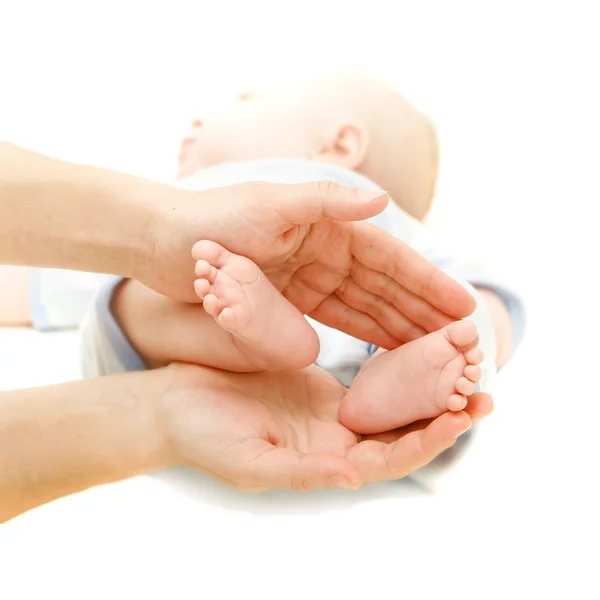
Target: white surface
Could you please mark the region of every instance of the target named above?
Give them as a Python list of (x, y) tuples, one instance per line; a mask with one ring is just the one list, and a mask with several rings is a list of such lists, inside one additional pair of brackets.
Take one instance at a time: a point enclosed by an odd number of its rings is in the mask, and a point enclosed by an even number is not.
[[(496, 382), (497, 413), (484, 424), (473, 452), (458, 466), (442, 491), (432, 497), (402, 483), (366, 488), (355, 494), (336, 494), (247, 496), (234, 493), (197, 476), (145, 477), (74, 496), (25, 515), (0, 529), (0, 598), (241, 598), (260, 594), (268, 598), (443, 597), (480, 598), (597, 597), (598, 493), (598, 312), (596, 291), (598, 266), (598, 101), (595, 88), (597, 37), (589, 3), (471, 3), (393, 3), (400, 14), (388, 15), (390, 3), (370, 2), (353, 8), (332, 2), (304, 3), (290, 17), (289, 4), (149, 3), (43, 3), (20, 2), (2, 7), (0, 46), (3, 91), (0, 95), (0, 135), (49, 153), (159, 177), (169, 176), (179, 131), (199, 99), (211, 96), (211, 82), (221, 81), (232, 88), (237, 81), (287, 73), (290, 67), (342, 63), (385, 76), (431, 113), (439, 124), (443, 161), (434, 224), (504, 267), (529, 302), (529, 331), (523, 347)], [(42, 336), (31, 332), (0, 332), (0, 380), (5, 388), (70, 379), (77, 371), (74, 335)]]

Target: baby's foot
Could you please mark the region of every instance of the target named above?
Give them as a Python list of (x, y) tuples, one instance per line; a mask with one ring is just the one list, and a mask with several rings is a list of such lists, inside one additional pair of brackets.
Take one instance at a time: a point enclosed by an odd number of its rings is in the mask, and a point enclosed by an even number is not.
[(475, 392), (475, 385), (481, 378), (482, 372), (478, 365), (483, 359), (483, 351), (477, 347), (478, 337), (476, 326), (467, 321), (458, 321), (389, 352), (384, 352), (370, 359), (354, 380), (340, 408), (340, 422), (357, 433), (374, 433), (386, 431), (423, 419), (435, 417), (447, 410), (460, 411), (466, 407), (467, 397)]
[(203, 241), (195, 245), (196, 275), (195, 290), (207, 313), (213, 316), (219, 325), (234, 336), (235, 343), (249, 361), (260, 369), (302, 368), (311, 364), (316, 360), (319, 350), (318, 337), (301, 312), (279, 293), (254, 262), (242, 256), (233, 254), (218, 244), (210, 241)]

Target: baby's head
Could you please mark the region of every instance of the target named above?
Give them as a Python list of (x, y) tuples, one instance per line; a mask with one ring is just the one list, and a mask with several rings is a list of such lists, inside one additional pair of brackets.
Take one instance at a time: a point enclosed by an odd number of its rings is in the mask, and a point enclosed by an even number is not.
[(334, 163), (365, 175), (388, 192), (405, 211), (421, 220), (428, 211), (434, 192), (437, 175), (437, 144), (434, 130), (430, 122), (393, 89), (372, 79), (353, 73), (337, 73), (293, 85), (284, 86), (259, 93), (242, 94), (235, 103), (217, 115), (194, 122), (191, 134), (183, 141), (179, 159), (180, 177), (189, 176), (200, 168), (228, 161), (243, 161), (267, 158), (302, 158)]

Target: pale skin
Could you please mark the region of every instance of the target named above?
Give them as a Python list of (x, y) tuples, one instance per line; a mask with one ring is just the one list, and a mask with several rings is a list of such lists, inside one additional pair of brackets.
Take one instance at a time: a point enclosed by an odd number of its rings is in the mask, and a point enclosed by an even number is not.
[[(149, 321), (153, 324), (150, 336), (158, 336), (155, 346), (162, 346), (174, 334), (163, 331), (175, 323), (177, 340), (172, 343), (182, 352), (176, 359), (202, 363), (207, 359), (221, 367), (236, 370), (296, 368), (315, 361), (319, 352), (318, 338), (300, 311), (284, 298), (256, 265), (246, 258), (233, 254), (214, 242), (203, 241), (196, 244), (192, 252), (197, 259), (195, 288), (204, 305), (205, 310), (221, 328), (221, 333), (204, 317), (191, 314), (187, 323), (175, 320), (154, 329), (164, 317), (159, 315)], [(448, 410), (459, 411), (464, 409), (482, 376), (480, 364), (484, 359), (475, 325), (464, 320), (443, 325), (430, 313), (425, 315), (415, 303), (406, 313), (412, 320), (408, 323), (391, 314), (390, 321), (395, 328), (394, 334), (399, 343), (387, 352), (380, 351), (363, 366), (340, 406), (339, 418), (341, 423), (356, 432), (371, 434), (407, 425), (418, 420), (436, 417)], [(121, 321), (124, 330), (134, 341), (136, 336), (128, 322)], [(495, 320), (496, 329), (504, 325), (510, 330), (510, 322), (503, 324)], [(132, 312), (141, 303), (133, 298)], [(178, 317), (186, 317), (175, 309)], [(117, 314), (123, 304), (118, 302)], [(499, 352), (507, 350), (499, 345)]]
[(189, 135), (182, 141), (179, 158), (179, 174), (183, 179), (203, 167), (227, 161), (245, 161), (266, 158), (300, 158), (336, 164), (364, 175), (389, 192), (394, 201), (409, 214), (420, 220), (428, 213), (433, 197), (438, 173), (438, 150), (434, 127), (431, 122), (395, 90), (380, 82), (357, 73), (347, 72), (334, 72), (262, 90), (241, 93), (235, 101), (217, 113), (195, 119)]
[[(226, 161), (241, 161), (265, 158), (300, 158), (336, 164), (364, 175), (388, 191), (395, 202), (410, 215), (421, 220), (427, 215), (433, 198), (438, 170), (438, 147), (434, 128), (431, 122), (395, 90), (376, 80), (351, 72), (333, 72), (326, 75), (251, 93), (245, 92), (219, 113), (194, 120), (189, 135), (182, 141), (179, 158), (179, 174), (183, 179), (199, 169)], [(512, 349), (512, 329), (508, 312), (503, 302), (492, 291), (479, 289), (495, 325), (498, 369), (508, 360)], [(206, 284), (200, 284), (204, 289), (199, 290), (201, 295), (206, 291)], [(229, 250), (237, 250), (223, 244)]]
[(31, 323), (31, 319), (28, 296), (29, 292), (30, 275), (28, 267), (0, 266), (0, 288), (3, 292), (0, 296), (0, 327), (28, 327)]
[(448, 410), (457, 411), (464, 409), (475, 390), (475, 385), (481, 378), (482, 372), (478, 365), (483, 359), (483, 353), (477, 346), (478, 339), (476, 326), (466, 321), (459, 321), (395, 350), (388, 352), (379, 352), (366, 363), (356, 377), (340, 408), (339, 419), (344, 425), (362, 433), (374, 433), (406, 425), (416, 420), (435, 417)]
[[(300, 312), (280, 294), (258, 267), (244, 257), (234, 255), (213, 242), (198, 242), (192, 252), (197, 261), (195, 289), (220, 331), (197, 310), (195, 314), (176, 307), (149, 320), (153, 325), (151, 336), (157, 336), (155, 347), (165, 347), (163, 341), (173, 339), (167, 348), (177, 347), (180, 352), (176, 359), (202, 363), (208, 359), (212, 365), (237, 371), (302, 367), (316, 360), (319, 348), (317, 335)], [(361, 369), (340, 407), (340, 422), (356, 432), (375, 433), (407, 425), (415, 421), (438, 416), (447, 410), (464, 410), (483, 374), (479, 365), (484, 359), (475, 325), (464, 320), (444, 325), (440, 316), (424, 312), (415, 304), (405, 311), (413, 320), (408, 323), (390, 315), (399, 344), (389, 352), (378, 351)], [(135, 340), (130, 321), (122, 321), (125, 333)], [(141, 302), (130, 296), (131, 306), (130, 313), (136, 313)], [(123, 292), (115, 305), (118, 316), (123, 309)], [(137, 315), (141, 328), (148, 315)], [(160, 324), (166, 313), (171, 317), (168, 323)], [(510, 332), (510, 323), (496, 323), (497, 327), (504, 325)], [(149, 298), (145, 301), (151, 305), (154, 300)], [(177, 331), (167, 331), (173, 325)]]
[[(196, 281), (196, 290), (204, 304), (204, 312), (195, 306), (172, 302), (135, 282), (124, 282), (114, 296), (112, 310), (123, 331), (150, 367), (181, 360), (236, 371), (274, 370), (305, 367), (316, 360), (319, 349), (318, 338), (299, 309), (282, 296), (256, 265), (246, 258), (233, 254), (214, 242), (202, 241), (193, 246), (193, 256), (201, 257), (196, 266), (196, 274), (204, 278)], [(483, 359), (475, 326), (465, 321), (445, 323), (443, 316), (424, 311), (417, 302), (405, 311), (414, 321), (408, 322), (390, 318), (396, 329), (393, 334), (399, 340), (394, 350), (368, 360), (340, 405), (339, 422), (359, 433), (376, 433), (400, 427), (422, 419), (437, 417), (447, 410), (458, 411), (464, 410), (482, 374), (478, 365)]]
[[(344, 74), (306, 86), (274, 90), (254, 96), (247, 95), (220, 116), (196, 122), (192, 136), (183, 141), (180, 158), (182, 176), (219, 161), (294, 155), (333, 162), (371, 176), (378, 175), (393, 183), (403, 208), (422, 218), (428, 207), (434, 184), (417, 191), (411, 180), (436, 181), (435, 141), (427, 121), (394, 92), (374, 81), (359, 76)], [(170, 304), (139, 285), (125, 283), (117, 293), (113, 307), (120, 324), (149, 366), (167, 364), (172, 360), (183, 360), (238, 371), (269, 370), (304, 367), (317, 359), (319, 339), (303, 317), (313, 306), (300, 307), (287, 292), (287, 273), (262, 272), (254, 263), (209, 240), (196, 243), (192, 253), (197, 260), (195, 289), (207, 313), (213, 317), (219, 328), (197, 309)], [(418, 303), (405, 303), (402, 316), (392, 310), (399, 293), (386, 278), (364, 284), (363, 267), (378, 249), (360, 245), (355, 248), (348, 242), (356, 263), (336, 261), (337, 269), (328, 273), (328, 280), (335, 281), (338, 298), (352, 297), (351, 305), (359, 311), (371, 293), (379, 299), (379, 319), (393, 331), (394, 341), (380, 347), (394, 351), (368, 360), (341, 406), (340, 420), (355, 431), (374, 433), (438, 415), (447, 410), (463, 410), (482, 375), (479, 365), (483, 359), (474, 325), (467, 323), (452, 323), (421, 309)], [(505, 306), (492, 292), (481, 292), (489, 307), (497, 335), (499, 366), (510, 354), (511, 325)], [(324, 258), (330, 261), (348, 240), (335, 234), (335, 244), (313, 246), (318, 255), (298, 253), (294, 272), (300, 281)], [(404, 167), (416, 170), (411, 177), (394, 175)], [(260, 135), (262, 126), (286, 135)], [(232, 145), (222, 142), (235, 133), (241, 140)], [(386, 127), (395, 133), (394, 142), (382, 132)], [(405, 155), (394, 148), (399, 145), (411, 148)], [(393, 167), (384, 154), (398, 158)]]
[[(227, 161), (249, 160), (268, 157), (291, 157), (330, 162), (361, 173), (381, 185), (406, 212), (419, 219), (425, 216), (432, 202), (438, 167), (438, 149), (432, 123), (394, 90), (379, 82), (358, 74), (340, 72), (256, 93), (245, 93), (218, 114), (195, 120), (189, 136), (182, 142), (179, 160), (180, 177), (185, 177), (204, 167)], [(347, 268), (339, 259), (321, 266), (319, 274), (314, 272), (324, 240), (333, 240), (337, 234), (335, 228), (319, 226), (320, 230), (313, 228), (296, 252), (304, 257), (314, 252), (313, 264), (304, 265), (288, 285), (284, 280), (286, 269), (298, 259), (294, 254), (282, 265), (271, 268), (271, 258), (259, 252), (248, 253), (245, 238), (238, 245), (235, 228), (228, 237), (213, 231), (197, 238), (181, 236), (177, 241), (191, 244), (202, 238), (217, 241), (230, 250), (249, 257), (264, 268), (270, 268), (269, 277), (279, 289), (287, 285), (286, 295), (292, 299), (303, 287), (301, 276), (308, 273), (323, 280), (334, 269)], [(7, 298), (0, 298), (0, 324), (21, 324), (29, 320), (25, 289), (26, 274), (4, 274), (9, 278), (5, 286), (15, 291)], [(501, 367), (510, 355), (512, 345), (510, 319), (503, 303), (491, 292), (484, 290), (482, 294), (494, 321), (498, 348), (496, 366)], [(334, 327), (343, 329), (340, 310), (334, 307), (342, 290), (355, 306), (366, 297), (353, 283), (344, 290), (337, 288), (312, 316)], [(378, 343), (373, 340), (373, 324), (354, 310), (351, 319), (355, 337), (366, 339), (385, 349), (415, 338), (415, 333), (396, 340), (377, 334)], [(372, 317), (373, 310), (386, 316), (388, 322), (401, 323), (386, 304), (371, 296), (363, 312)], [(187, 285), (187, 278), (179, 276), (179, 291), (176, 297), (189, 302), (198, 301)], [(253, 206), (239, 214), (240, 219), (254, 218), (252, 212), (258, 210), (262, 219), (264, 207)], [(312, 307), (302, 301), (301, 311), (309, 314), (321, 297), (312, 293)], [(354, 236), (356, 242), (366, 247), (370, 235), (357, 232)], [(354, 279), (363, 290), (367, 283), (362, 271)], [(160, 290), (161, 283), (148, 281), (151, 275), (143, 282)], [(296, 231), (289, 229), (281, 236), (290, 240)], [(369, 288), (381, 290), (374, 278), (370, 278)], [(196, 208), (191, 206), (183, 210), (193, 215)], [(462, 317), (451, 309), (446, 312), (457, 318)], [(280, 251), (290, 251), (283, 243)], [(314, 352), (314, 342), (306, 353)]]
[(0, 393), (0, 524), (34, 507), (96, 485), (112, 482), (173, 465), (194, 467), (239, 490), (253, 491), (276, 489), (358, 488), (364, 482), (397, 479), (417, 469), (454, 444), (456, 438), (472, 424), (492, 411), (491, 398), (484, 394), (474, 396), (465, 412), (447, 413), (430, 422), (423, 422), (380, 436), (357, 436), (338, 422), (337, 411), (346, 389), (317, 366), (301, 371), (270, 373), (234, 374), (192, 365), (173, 365), (168, 368), (35, 389)]
[[(383, 211), (388, 197), (378, 192), (366, 196), (354, 190), (328, 184), (289, 186), (250, 184), (206, 192), (187, 192), (121, 174), (60, 162), (5, 144), (0, 146), (0, 263), (75, 269), (112, 273), (139, 280), (172, 299), (199, 301), (194, 291), (194, 261), (190, 252), (194, 242), (203, 238), (244, 250), (260, 265), (286, 282), (287, 297), (301, 311), (311, 310), (316, 319), (383, 346), (396, 340), (394, 331), (388, 329), (373, 295), (357, 311), (355, 297), (383, 276), (398, 286), (399, 296), (390, 306), (403, 315), (402, 304), (418, 303), (435, 318), (450, 320), (470, 314), (475, 300), (456, 283), (398, 241), (379, 234), (379, 230), (355, 222)], [(491, 411), (491, 399), (484, 395), (465, 411), (441, 416), (416, 435), (410, 432), (396, 447), (352, 440), (331, 412), (328, 417), (345, 441), (333, 448), (320, 427), (298, 448), (284, 434), (292, 431), (298, 415), (284, 412), (290, 400), (308, 404), (324, 397), (333, 403), (341, 401), (340, 389), (319, 371), (249, 374), (231, 374), (194, 366), (174, 366), (167, 369), (116, 376), (33, 390), (3, 392), (0, 396), (0, 522), (36, 506), (74, 492), (172, 464), (191, 464), (243, 489), (267, 489), (273, 487), (331, 487), (351, 480), (353, 488), (365, 481), (402, 476), (424, 464), (448, 446), (474, 419)], [(356, 263), (349, 250), (353, 244), (380, 248), (364, 265), (364, 279), (350, 295), (336, 294), (341, 283), (327, 276), (344, 265)], [(338, 235), (352, 241), (341, 253), (317, 262), (317, 246)], [(309, 256), (310, 277), (296, 269), (298, 257)], [(388, 453), (402, 450), (405, 438), (410, 441), (396, 468)], [(241, 426), (238, 411), (243, 405), (247, 417)], [(306, 414), (303, 427), (317, 417)], [(390, 270), (390, 260), (403, 268)], [(220, 429), (222, 436), (208, 435)]]
[[(0, 222), (0, 264), (47, 266), (120, 274), (140, 281), (165, 295), (185, 301), (199, 302), (194, 290), (194, 262), (189, 250), (198, 239), (210, 239), (244, 255), (286, 282), (286, 293), (303, 312), (328, 325), (381, 346), (394, 345), (394, 338), (378, 320), (378, 298), (371, 294), (360, 311), (350, 305), (357, 294), (394, 268), (392, 263), (410, 258), (402, 272), (393, 272), (403, 290), (408, 284), (419, 288), (415, 295), (436, 311), (458, 319), (473, 312), (474, 299), (449, 278), (402, 243), (366, 224), (353, 223), (380, 213), (388, 202), (387, 194), (377, 191), (350, 191), (329, 182), (288, 186), (256, 183), (227, 187), (200, 193), (182, 190), (103, 170), (73, 166), (0, 143), (0, 159), (5, 217)], [(321, 245), (341, 234), (358, 246), (386, 248), (384, 255), (373, 255), (364, 275), (364, 282), (343, 301), (336, 293), (341, 282), (328, 276), (352, 261), (348, 250), (320, 261)], [(23, 223), (41, 239), (25, 240)], [(298, 257), (311, 257), (302, 270), (297, 270)], [(53, 231), (47, 232), (48, 218), (54, 209)], [(307, 267), (312, 268), (308, 284), (302, 279)], [(114, 236), (114, 247), (102, 250)], [(84, 188), (88, 202), (79, 201)]]

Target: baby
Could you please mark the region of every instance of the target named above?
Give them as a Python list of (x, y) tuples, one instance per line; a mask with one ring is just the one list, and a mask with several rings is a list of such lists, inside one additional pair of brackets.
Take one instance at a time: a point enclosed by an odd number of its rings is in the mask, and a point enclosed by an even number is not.
[[(470, 321), (440, 322), (438, 331), (425, 335), (418, 301), (412, 303), (412, 323), (394, 321), (397, 317), (388, 313), (383, 301), (381, 319), (397, 340), (386, 349), (378, 349), (320, 325), (310, 323), (282, 294), (286, 288), (286, 274), (271, 275), (246, 259), (207, 239), (194, 245), (197, 278), (195, 289), (204, 307), (174, 302), (134, 281), (115, 281), (100, 294), (83, 330), (84, 372), (90, 375), (158, 366), (175, 361), (186, 361), (233, 371), (298, 368), (317, 362), (332, 371), (347, 386), (355, 375), (340, 411), (340, 421), (358, 434), (385, 431), (451, 410), (462, 410), (482, 376), (478, 329)], [(343, 73), (258, 94), (243, 94), (229, 109), (211, 119), (194, 122), (192, 134), (182, 142), (179, 161), (184, 186), (202, 189), (255, 180), (291, 183), (327, 179), (356, 188), (386, 188), (398, 206), (390, 205), (374, 222), (415, 247), (435, 263), (480, 288), (486, 305), (479, 308), (483, 340), (500, 364), (506, 360), (513, 344), (510, 311), (518, 317), (521, 305), (509, 291), (481, 276), (478, 270), (442, 252), (417, 220), (423, 218), (429, 209), (437, 176), (437, 146), (431, 123), (388, 86), (359, 75)], [(346, 282), (341, 288), (345, 300), (360, 311), (360, 288), (353, 283), (363, 276), (359, 266), (348, 273), (330, 273)], [(401, 292), (388, 280), (381, 280), (370, 292), (385, 300)], [(341, 234), (335, 245), (321, 250), (330, 253), (350, 242)], [(304, 269), (301, 256), (296, 271)]]
[(437, 181), (438, 151), (434, 128), (430, 122), (392, 88), (359, 74), (342, 71), (270, 89), (264, 92), (243, 93), (225, 110), (206, 119), (193, 121), (191, 134), (182, 141), (179, 157), (179, 178), (186, 178), (201, 169), (226, 162), (250, 161), (268, 158), (298, 158), (337, 165), (363, 175), (388, 192), (394, 201), (407, 213), (421, 221), (429, 210)]

